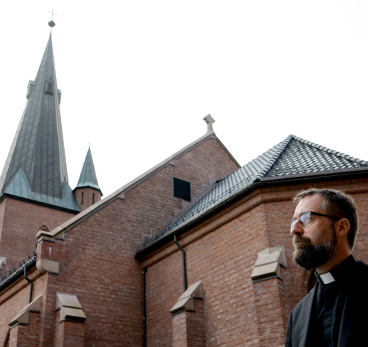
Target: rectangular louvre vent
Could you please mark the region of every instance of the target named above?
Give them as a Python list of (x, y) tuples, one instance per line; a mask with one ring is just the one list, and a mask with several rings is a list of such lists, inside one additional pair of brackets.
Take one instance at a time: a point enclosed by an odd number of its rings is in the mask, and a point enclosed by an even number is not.
[(191, 191), (190, 182), (185, 181), (174, 177), (173, 180), (173, 189), (174, 197), (176, 197), (190, 202), (191, 200)]

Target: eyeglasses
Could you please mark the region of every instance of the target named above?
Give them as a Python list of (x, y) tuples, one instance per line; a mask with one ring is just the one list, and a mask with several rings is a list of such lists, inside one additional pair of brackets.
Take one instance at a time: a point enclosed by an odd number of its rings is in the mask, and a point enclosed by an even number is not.
[(324, 214), (309, 211), (300, 215), (300, 217), (296, 219), (293, 219), (290, 224), (290, 230), (292, 229), (297, 222), (299, 219), (299, 222), (303, 225), (301, 226), (305, 226), (311, 222), (311, 215), (323, 216), (331, 218), (336, 220), (340, 220), (341, 218), (336, 217)]

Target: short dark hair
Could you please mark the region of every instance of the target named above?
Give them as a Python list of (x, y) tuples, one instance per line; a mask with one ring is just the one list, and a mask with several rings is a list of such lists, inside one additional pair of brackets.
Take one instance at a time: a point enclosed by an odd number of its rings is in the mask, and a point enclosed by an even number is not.
[(325, 210), (326, 214), (340, 218), (346, 218), (350, 223), (350, 229), (348, 233), (348, 241), (351, 250), (354, 247), (359, 227), (359, 222), (356, 205), (352, 197), (348, 195), (341, 191), (329, 189), (323, 189), (312, 188), (300, 192), (293, 198), (293, 202), (298, 203), (307, 196), (318, 194), (322, 196), (324, 200), (321, 207)]

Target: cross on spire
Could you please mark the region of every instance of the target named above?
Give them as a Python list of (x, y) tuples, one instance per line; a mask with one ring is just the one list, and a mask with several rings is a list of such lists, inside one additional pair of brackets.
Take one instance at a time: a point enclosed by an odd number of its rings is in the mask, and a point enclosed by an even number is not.
[(55, 14), (57, 17), (57, 14), (54, 13), (54, 10), (53, 8), (51, 13), (49, 10), (48, 12), (52, 14), (52, 19), (51, 19), (53, 22), (53, 15)]

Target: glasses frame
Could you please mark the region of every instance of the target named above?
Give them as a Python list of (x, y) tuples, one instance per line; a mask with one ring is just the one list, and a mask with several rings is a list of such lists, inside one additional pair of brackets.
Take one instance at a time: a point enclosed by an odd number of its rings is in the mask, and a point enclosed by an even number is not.
[(300, 219), (302, 216), (308, 213), (311, 215), (323, 216), (337, 220), (341, 220), (342, 218), (337, 217), (328, 215), (315, 212), (311, 211), (307, 211), (303, 213), (297, 218), (292, 220), (290, 224), (290, 229), (291, 231), (293, 227), (299, 219), (299, 221), (303, 227), (304, 226), (308, 225), (311, 221), (311, 219), (309, 216), (309, 220), (307, 223), (303, 223)]

